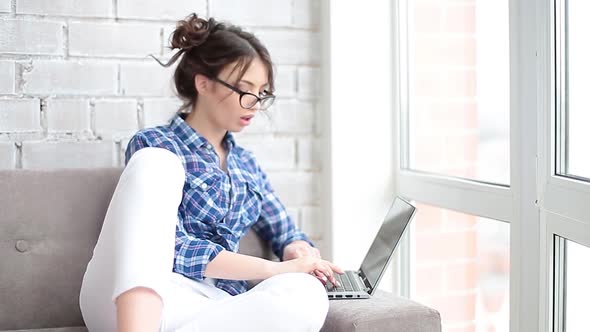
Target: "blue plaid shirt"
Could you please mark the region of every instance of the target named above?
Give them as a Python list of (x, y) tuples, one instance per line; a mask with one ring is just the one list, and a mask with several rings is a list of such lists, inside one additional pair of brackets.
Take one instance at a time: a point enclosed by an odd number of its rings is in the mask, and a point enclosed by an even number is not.
[[(303, 240), (313, 244), (296, 226), (288, 215), (284, 206), (277, 197), (252, 153), (236, 145), (233, 135), (228, 132), (223, 141), (228, 150), (227, 159), (228, 176), (220, 167), (219, 158), (208, 141), (184, 121), (185, 114), (176, 114), (168, 125), (139, 130), (129, 141), (125, 154), (125, 165), (134, 153), (143, 147), (155, 147), (164, 148), (178, 155), (184, 164), (186, 176), (181, 203), (179, 207), (176, 229), (175, 252), (173, 271), (195, 280), (203, 280), (206, 265), (223, 250), (238, 252), (240, 238), (251, 228), (264, 239), (270, 242), (272, 250), (278, 257), (282, 257), (284, 247), (292, 241)], [(215, 286), (235, 296), (248, 290), (246, 281), (218, 279)]]

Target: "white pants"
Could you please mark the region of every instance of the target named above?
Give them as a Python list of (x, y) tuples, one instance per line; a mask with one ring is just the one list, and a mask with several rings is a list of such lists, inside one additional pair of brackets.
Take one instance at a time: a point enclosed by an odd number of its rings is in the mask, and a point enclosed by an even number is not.
[(322, 326), (328, 311), (328, 300), (323, 286), (316, 278), (304, 273), (281, 274), (265, 280), (244, 294), (233, 296), (213, 286), (214, 280), (208, 278), (200, 282), (172, 272), (177, 211), (181, 201), (185, 172), (179, 157), (165, 149), (149, 147), (136, 151), (123, 171), (110, 203), (93, 255), (85, 273), (80, 294), (80, 306), (84, 320), (90, 332), (116, 331), (116, 311), (115, 300), (121, 293), (136, 287), (146, 287), (152, 289), (162, 298), (163, 308), (160, 331), (192, 332), (197, 331), (318, 331)]

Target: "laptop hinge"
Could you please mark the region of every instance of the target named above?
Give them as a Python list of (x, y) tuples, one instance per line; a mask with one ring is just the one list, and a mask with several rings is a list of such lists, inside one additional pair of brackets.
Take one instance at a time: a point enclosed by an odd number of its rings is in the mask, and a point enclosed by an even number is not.
[(367, 289), (367, 290), (369, 293), (372, 292), (372, 288), (369, 282), (364, 273), (360, 268), (358, 271), (359, 276), (360, 276), (363, 283)]

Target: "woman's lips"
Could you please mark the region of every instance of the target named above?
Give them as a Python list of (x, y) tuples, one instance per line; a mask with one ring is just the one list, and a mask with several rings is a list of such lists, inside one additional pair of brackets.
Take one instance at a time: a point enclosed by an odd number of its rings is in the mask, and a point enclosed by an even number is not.
[(254, 116), (244, 116), (240, 118), (240, 123), (243, 125), (247, 125), (249, 124), (251, 120)]

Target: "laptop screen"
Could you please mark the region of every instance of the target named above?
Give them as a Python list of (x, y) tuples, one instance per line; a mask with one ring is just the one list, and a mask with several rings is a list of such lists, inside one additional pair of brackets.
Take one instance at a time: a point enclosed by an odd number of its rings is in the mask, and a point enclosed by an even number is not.
[(372, 287), (375, 287), (380, 277), (387, 265), (388, 261), (401, 237), (406, 227), (413, 215), (415, 207), (398, 197), (396, 197), (376, 236), (361, 265), (361, 269)]

